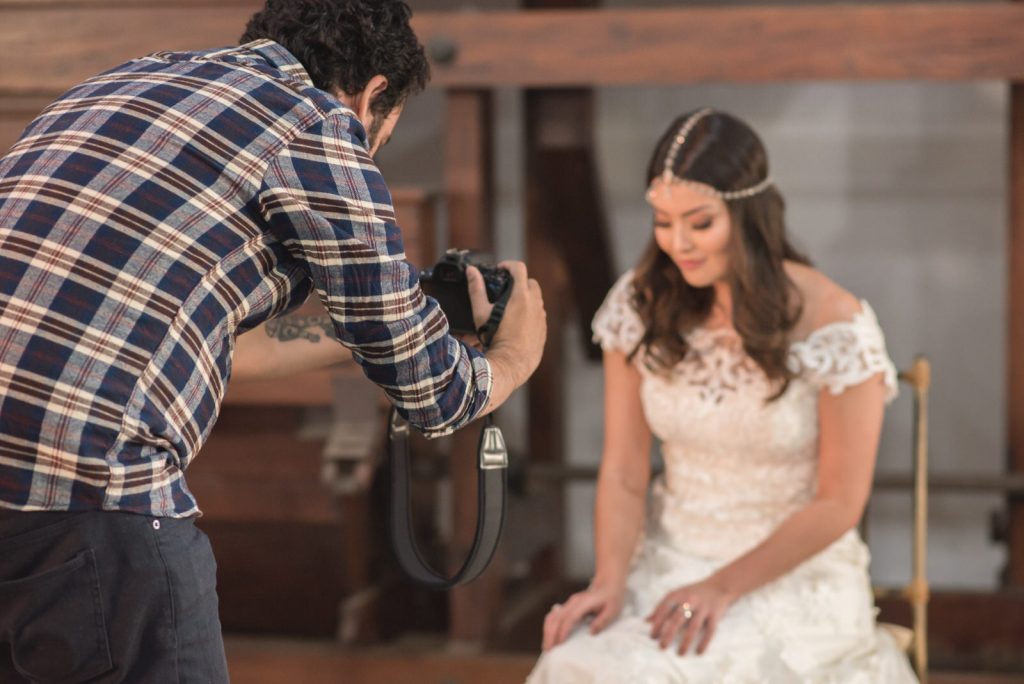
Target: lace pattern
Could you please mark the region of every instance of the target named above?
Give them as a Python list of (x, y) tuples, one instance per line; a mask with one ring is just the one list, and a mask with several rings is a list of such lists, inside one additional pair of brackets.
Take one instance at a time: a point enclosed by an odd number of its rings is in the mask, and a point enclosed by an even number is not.
[(790, 354), (790, 367), (797, 373), (807, 373), (834, 395), (838, 395), (848, 388), (859, 384), (879, 373), (883, 373), (887, 392), (887, 400), (891, 401), (898, 393), (896, 370), (886, 351), (885, 339), (874, 312), (866, 300), (861, 300), (862, 309), (852, 320), (832, 323), (816, 330), (805, 340), (791, 343)]
[(642, 338), (644, 330), (641, 320), (631, 303), (633, 273), (632, 269), (620, 277), (613, 286), (592, 321), (593, 341), (607, 351), (621, 351), (629, 354)]
[[(874, 311), (866, 300), (860, 300), (862, 308), (850, 321), (837, 321), (815, 330), (805, 339), (790, 344), (788, 364), (791, 369), (819, 388), (827, 388), (834, 396), (882, 372), (889, 402), (898, 394), (896, 369), (888, 356), (883, 334)], [(743, 351), (739, 336), (734, 330), (711, 330), (699, 328), (687, 334), (692, 350), (673, 372), (676, 378), (700, 389), (701, 399), (719, 404), (728, 394), (758, 386), (770, 390), (758, 366)], [(643, 337), (643, 324), (631, 303), (633, 273), (631, 269), (617, 280), (592, 321), (593, 341), (604, 349), (631, 352)]]

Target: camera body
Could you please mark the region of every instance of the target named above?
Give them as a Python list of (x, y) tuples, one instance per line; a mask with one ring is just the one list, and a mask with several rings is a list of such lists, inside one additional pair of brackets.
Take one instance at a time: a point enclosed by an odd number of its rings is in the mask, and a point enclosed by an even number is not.
[[(475, 334), (479, 332), (474, 324), (472, 309), (468, 293), (467, 267), (472, 265), (478, 268), (483, 277), (488, 299), (492, 303), (504, 302), (512, 288), (513, 278), (508, 270), (496, 266), (487, 257), (469, 250), (449, 249), (433, 267), (421, 272), (420, 281), (424, 293), (436, 299), (448, 319), (450, 330), (457, 334)], [(496, 307), (496, 314), (500, 317), (503, 307)], [(493, 321), (493, 326), (497, 328), (497, 321)]]

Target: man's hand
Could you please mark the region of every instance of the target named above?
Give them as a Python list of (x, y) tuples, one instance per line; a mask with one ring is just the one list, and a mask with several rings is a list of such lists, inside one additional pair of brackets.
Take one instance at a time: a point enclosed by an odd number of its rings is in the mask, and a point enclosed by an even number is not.
[[(500, 267), (508, 269), (513, 278), (513, 287), (501, 322), (487, 355), (494, 375), (494, 384), (487, 412), (492, 411), (503, 403), (514, 390), (526, 382), (539, 365), (543, 352), (547, 331), (547, 319), (540, 287), (536, 280), (529, 278), (525, 264), (518, 261), (501, 262)], [(467, 270), (468, 285), (475, 326), (482, 326), (489, 318), (493, 305), (488, 301), (482, 276), (476, 268), (470, 266)]]

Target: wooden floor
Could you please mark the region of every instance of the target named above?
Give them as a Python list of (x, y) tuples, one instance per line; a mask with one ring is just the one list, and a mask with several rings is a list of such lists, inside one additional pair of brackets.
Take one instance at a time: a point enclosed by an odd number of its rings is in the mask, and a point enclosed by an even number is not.
[[(398, 646), (353, 650), (344, 650), (329, 642), (232, 637), (225, 640), (231, 677), (234, 684), (410, 684), (522, 684), (535, 659), (534, 654), (486, 654), (460, 653), (431, 642), (408, 642)], [(929, 680), (930, 684), (1024, 684), (1024, 675), (988, 675), (964, 673), (934, 672)]]

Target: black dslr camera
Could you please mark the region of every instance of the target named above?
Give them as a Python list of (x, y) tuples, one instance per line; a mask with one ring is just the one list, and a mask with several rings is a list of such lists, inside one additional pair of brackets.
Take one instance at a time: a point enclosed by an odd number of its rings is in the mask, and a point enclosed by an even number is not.
[[(513, 278), (508, 270), (494, 265), (492, 261), (482, 255), (467, 250), (449, 249), (435, 266), (422, 272), (420, 278), (421, 287), (425, 293), (438, 301), (440, 307), (447, 317), (451, 331), (458, 334), (478, 334), (487, 345), (499, 326), (513, 283)], [(479, 331), (474, 324), (472, 309), (468, 293), (466, 268), (471, 265), (477, 267), (482, 274), (489, 302), (495, 305), (490, 318)]]

